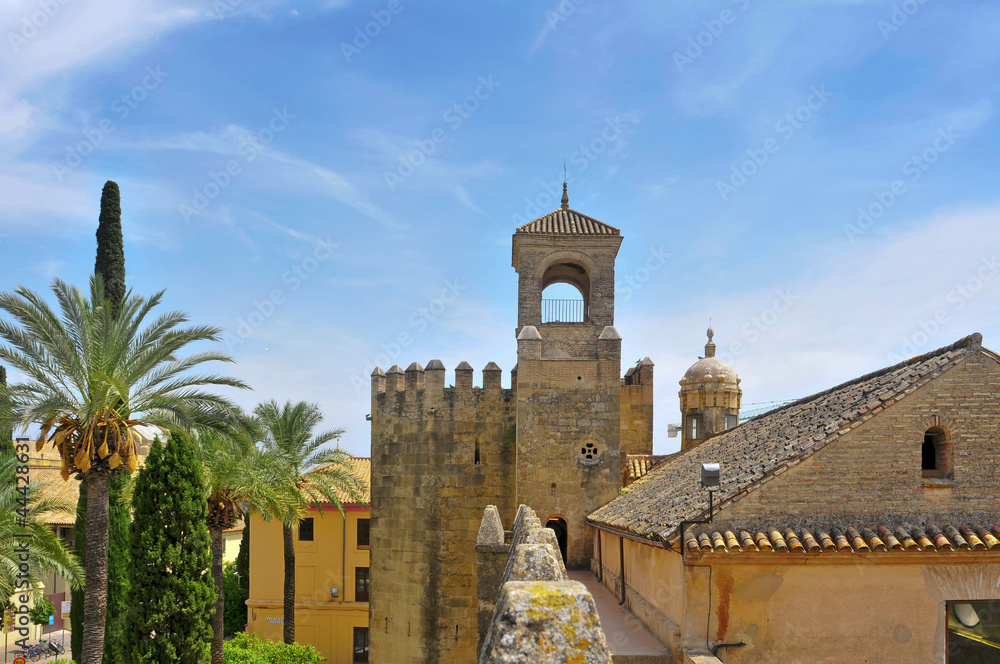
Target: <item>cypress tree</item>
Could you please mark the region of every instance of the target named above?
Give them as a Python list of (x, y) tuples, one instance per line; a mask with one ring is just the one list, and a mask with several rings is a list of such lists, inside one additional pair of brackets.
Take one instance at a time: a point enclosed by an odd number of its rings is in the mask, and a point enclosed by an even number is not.
[(99, 225), (97, 232), (97, 253), (94, 273), (102, 275), (105, 296), (115, 309), (119, 308), (124, 300), (126, 291), (125, 280), (125, 263), (123, 237), (122, 233), (120, 191), (117, 183), (108, 180), (102, 191)]
[[(125, 598), (128, 592), (127, 580), (130, 512), (129, 507), (122, 499), (123, 488), (128, 480), (123, 474), (111, 477), (110, 487), (107, 610), (104, 651), (104, 662), (121, 662), (126, 614)], [(120, 191), (117, 183), (108, 180), (102, 191), (97, 238), (95, 273), (102, 277), (105, 296), (113, 308), (119, 309), (126, 294), (124, 246), (121, 221)], [(71, 623), (73, 636), (71, 642), (74, 659), (78, 659), (82, 645), (84, 590), (72, 592)], [(75, 532), (76, 551), (82, 562), (85, 544), (86, 484), (81, 481)]]
[(206, 664), (210, 661), (211, 619), (217, 595), (215, 584), (211, 576), (210, 538), (207, 525), (207, 502), (202, 470), (193, 444), (185, 434), (174, 431), (165, 446), (156, 440), (136, 481), (133, 502), (136, 516), (130, 527), (129, 615), (125, 661), (135, 664)]
[[(0, 455), (14, 454), (13, 443), (13, 428), (3, 420), (3, 400), (0, 398)], [(0, 366), (0, 395), (7, 384), (5, 367)]]

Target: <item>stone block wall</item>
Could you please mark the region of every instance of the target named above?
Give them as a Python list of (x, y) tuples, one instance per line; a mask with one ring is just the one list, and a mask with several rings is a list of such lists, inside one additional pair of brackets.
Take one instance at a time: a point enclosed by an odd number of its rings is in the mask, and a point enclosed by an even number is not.
[[(492, 558), (480, 572), (481, 577), (495, 577), (502, 568), (498, 586), (494, 593), (494, 610), (482, 641), (478, 662), (484, 664), (579, 662), (589, 664), (611, 664), (611, 657), (592, 596), (582, 583), (569, 581), (553, 531), (543, 526), (533, 510), (521, 504), (514, 523), (508, 554), (502, 558)], [(480, 533), (486, 534), (476, 550), (491, 543), (496, 547), (499, 543), (495, 528), (496, 512), (486, 508)], [(480, 601), (488, 602), (490, 597), (480, 594)], [(490, 588), (482, 587), (480, 593), (489, 592)]]
[(650, 358), (646, 357), (626, 372), (621, 385), (621, 452), (622, 460), (629, 455), (649, 455), (653, 453), (653, 397), (654, 365)]
[(464, 362), (456, 370), (454, 387), (444, 387), (446, 368), (438, 361), (431, 361), (425, 369), (415, 362), (404, 372), (396, 366), (384, 374), (377, 369), (372, 376), (372, 475), (370, 659), (378, 664), (473, 662), (477, 643), (476, 602), (476, 534), (483, 508), (494, 504), (509, 520), (514, 514), (513, 499), (515, 448), (508, 434), (514, 424), (515, 393), (500, 386), (499, 370), (491, 363), (483, 373), (485, 389), (472, 386), (472, 368)]

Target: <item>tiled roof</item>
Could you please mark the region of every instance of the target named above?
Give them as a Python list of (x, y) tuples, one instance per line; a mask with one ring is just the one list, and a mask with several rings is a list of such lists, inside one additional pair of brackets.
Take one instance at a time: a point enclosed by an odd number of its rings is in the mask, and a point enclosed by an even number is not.
[(516, 233), (527, 234), (562, 235), (620, 235), (619, 229), (569, 208), (565, 209), (558, 209), (517, 228)]
[(744, 530), (705, 531), (697, 529), (685, 533), (685, 546), (689, 552), (713, 553), (788, 552), (816, 553), (821, 552), (861, 553), (899, 551), (1000, 550), (1000, 528), (996, 525), (955, 526), (951, 525), (921, 527), (905, 524), (894, 528), (883, 525), (857, 528), (851, 526), (810, 529), (773, 528), (752, 531)]
[(761, 484), (764, 479), (779, 474), (911, 393), (929, 381), (981, 349), (982, 336), (976, 333), (944, 348), (863, 376), (820, 393), (794, 402), (747, 421), (655, 467), (641, 479), (629, 486), (627, 492), (594, 512), (588, 519), (592, 522), (654, 540), (665, 541), (676, 533), (681, 520), (696, 518), (709, 511), (707, 492), (700, 488), (700, 471), (702, 463), (721, 463), (722, 483), (716, 494), (716, 507), (738, 499)]
[(658, 464), (677, 455), (675, 454), (666, 455), (626, 455), (626, 461), (628, 472), (628, 478), (633, 481), (639, 479), (647, 474)]
[[(371, 484), (371, 461), (369, 457), (351, 457), (350, 467), (353, 473), (361, 479), (364, 485), (364, 491), (363, 496), (365, 504), (370, 504), (371, 500), (370, 490)], [(338, 491), (338, 497), (343, 504), (355, 504), (355, 501), (345, 493)], [(306, 474), (305, 477), (324, 468), (326, 466), (320, 466)]]
[(75, 508), (79, 498), (79, 481), (74, 479), (64, 480), (61, 475), (61, 466), (38, 466), (30, 465), (29, 470), (29, 482), (37, 488), (39, 498), (54, 499), (69, 506), (70, 511), (50, 512), (41, 516), (40, 521), (52, 525), (75, 525)]

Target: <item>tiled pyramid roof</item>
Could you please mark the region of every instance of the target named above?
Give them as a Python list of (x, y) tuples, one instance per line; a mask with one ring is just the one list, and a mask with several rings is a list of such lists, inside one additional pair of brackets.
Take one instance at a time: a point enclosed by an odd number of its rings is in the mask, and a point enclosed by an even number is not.
[[(371, 484), (371, 461), (369, 457), (356, 457), (352, 457), (349, 463), (351, 472), (357, 476), (363, 483), (364, 487), (363, 499), (365, 504), (370, 504), (371, 500), (370, 490)], [(345, 493), (338, 491), (338, 497), (344, 505), (351, 504), (355, 504), (355, 500)], [(320, 466), (305, 474), (306, 479), (310, 474), (318, 471), (326, 466)]]
[(752, 419), (656, 466), (627, 489), (626, 493), (592, 513), (589, 518), (592, 523), (625, 531), (651, 540), (664, 541), (673, 536), (682, 520), (696, 518), (708, 512), (708, 493), (700, 488), (700, 471), (702, 463), (721, 463), (723, 481), (716, 494), (716, 505), (739, 499), (758, 486), (764, 478), (779, 474), (911, 393), (929, 381), (981, 349), (982, 336), (976, 333), (944, 348), (863, 376), (815, 395), (791, 403)]
[(517, 228), (516, 233), (521, 234), (562, 235), (620, 235), (619, 229), (593, 218), (572, 209), (558, 209)]

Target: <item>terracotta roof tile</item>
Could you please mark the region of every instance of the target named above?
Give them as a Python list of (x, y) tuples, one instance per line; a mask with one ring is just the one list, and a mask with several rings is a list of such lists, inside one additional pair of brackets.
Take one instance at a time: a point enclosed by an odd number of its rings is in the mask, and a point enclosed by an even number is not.
[[(996, 358), (993, 352), (981, 348), (982, 335), (974, 334), (944, 348), (866, 375), (760, 415), (656, 465), (628, 488), (628, 492), (590, 514), (590, 522), (658, 541), (668, 540), (675, 535), (682, 520), (698, 518), (708, 513), (708, 494), (699, 486), (701, 463), (721, 463), (722, 484), (715, 493), (717, 510), (753, 490), (867, 420), (872, 412), (889, 407), (933, 378), (979, 351)], [(826, 549), (828, 545), (820, 538), (817, 542)], [(845, 538), (838, 546), (850, 546)]]
[(75, 525), (75, 507), (79, 498), (79, 481), (74, 479), (64, 480), (61, 475), (61, 466), (39, 466), (29, 465), (29, 482), (37, 488), (39, 497), (57, 500), (70, 506), (71, 511), (50, 512), (42, 516), (40, 520), (45, 523), (52, 525)]
[[(739, 538), (731, 529), (717, 530), (704, 530), (704, 525), (685, 532), (685, 546), (688, 552), (735, 554), (751, 552), (810, 553), (828, 552), (864, 554), (889, 552), (950, 551), (971, 550), (1000, 552), (1000, 540), (993, 536), (979, 537), (976, 532), (989, 533), (986, 526), (978, 525), (971, 526), (946, 524), (942, 526), (928, 525), (926, 531), (921, 527), (904, 524), (890, 528), (884, 525), (856, 528), (854, 526), (819, 528), (813, 530), (785, 528), (768, 528), (758, 531), (753, 539), (746, 530), (740, 531)], [(967, 531), (976, 539), (974, 544), (961, 534)], [(988, 528), (998, 529), (994, 524)], [(935, 533), (928, 538), (926, 533)]]
[(593, 218), (571, 209), (558, 209), (517, 228), (516, 233), (523, 234), (568, 235), (620, 235), (619, 229)]
[[(364, 484), (364, 504), (370, 504), (371, 498), (370, 490), (371, 484), (371, 461), (369, 457), (352, 457), (350, 465), (351, 470), (361, 479)], [(343, 504), (355, 504), (354, 500), (344, 492), (338, 492), (338, 497)], [(305, 474), (306, 478), (311, 473), (321, 469), (323, 465)]]

